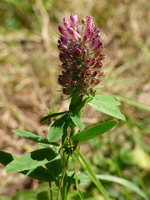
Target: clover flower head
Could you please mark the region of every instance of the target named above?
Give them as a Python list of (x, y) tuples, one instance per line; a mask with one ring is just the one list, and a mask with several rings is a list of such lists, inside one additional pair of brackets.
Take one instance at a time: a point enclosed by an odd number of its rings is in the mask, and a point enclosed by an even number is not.
[(71, 24), (65, 17), (63, 20), (65, 29), (61, 26), (58, 27), (60, 35), (58, 42), (58, 48), (60, 51), (59, 58), (62, 63), (61, 67), (63, 68), (62, 74), (58, 78), (58, 82), (63, 88), (63, 93), (67, 95), (79, 95), (81, 98), (88, 94), (88, 96), (95, 91), (95, 87), (100, 83), (104, 76), (104, 71), (102, 70), (103, 64), (103, 59), (105, 58), (105, 54), (102, 52), (104, 48), (101, 38), (99, 29), (94, 25), (93, 18), (91, 15), (85, 17), (87, 18), (82, 20), (82, 25), (78, 25), (78, 16), (72, 13), (70, 17)]

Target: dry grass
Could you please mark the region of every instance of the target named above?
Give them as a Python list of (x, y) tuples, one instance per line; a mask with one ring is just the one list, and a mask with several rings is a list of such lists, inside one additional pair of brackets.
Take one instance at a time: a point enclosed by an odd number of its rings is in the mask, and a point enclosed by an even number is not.
[[(63, 97), (61, 92), (57, 92), (60, 88), (57, 83), (57, 77), (60, 71), (58, 58), (57, 41), (58, 35), (57, 26), (61, 24), (64, 16), (69, 18), (71, 11), (79, 15), (80, 20), (91, 13), (100, 29), (105, 46), (105, 51), (107, 56), (104, 64), (107, 74), (102, 84), (102, 88), (98, 93), (117, 95), (123, 103), (122, 110), (127, 118), (128, 123), (118, 128), (114, 136), (111, 141), (122, 141), (122, 136), (124, 139), (124, 134), (140, 134), (143, 142), (147, 147), (150, 143), (150, 128), (149, 124), (150, 120), (148, 108), (140, 105), (150, 106), (150, 69), (149, 65), (150, 61), (150, 39), (149, 35), (150, 31), (150, 4), (149, 0), (116, 0), (112, 1), (98, 0), (78, 0), (74, 1), (68, 0), (58, 1), (60, 0), (49, 1), (45, 1), (45, 5), (39, 0), (23, 3), (18, 3), (14, 0), (14, 4), (8, 3), (4, 0), (0, 4), (0, 8), (3, 12), (0, 22), (0, 61), (1, 65), (0, 72), (0, 126), (0, 149), (7, 152), (20, 156), (27, 152), (37, 148), (35, 144), (25, 140), (13, 134), (12, 129), (24, 129), (45, 137), (48, 127), (39, 123), (40, 119), (46, 114), (47, 109), (53, 109), (63, 111), (67, 109), (68, 105), (68, 101), (60, 101)], [(6, 174), (4, 167), (0, 165), (1, 174), (0, 181), (0, 194), (8, 194), (8, 189), (10, 197), (17, 191), (26, 188), (32, 188), (36, 187), (37, 182), (31, 180), (20, 187), (20, 183), (28, 180), (17, 174)], [(89, 115), (89, 107), (86, 107), (84, 113), (83, 120), (86, 125), (91, 121), (91, 115), (93, 115), (93, 124), (98, 122), (102, 116), (104, 120), (109, 118), (103, 115), (99, 116), (91, 111)], [(19, 20), (19, 25), (15, 27), (9, 27), (10, 21), (9, 15)], [(137, 124), (139, 124), (144, 128), (138, 128)], [(141, 169), (143, 173), (147, 173), (145, 169)], [(3, 4), (8, 9), (2, 8)], [(126, 98), (132, 101), (127, 102)], [(140, 145), (137, 141), (136, 146)], [(134, 104), (135, 101), (140, 104)], [(146, 151), (150, 152), (148, 147)]]

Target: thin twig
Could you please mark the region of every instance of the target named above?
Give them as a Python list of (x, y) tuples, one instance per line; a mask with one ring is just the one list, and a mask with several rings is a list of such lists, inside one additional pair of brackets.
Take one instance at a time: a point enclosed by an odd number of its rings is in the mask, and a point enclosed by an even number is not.
[(48, 110), (48, 109), (44, 100), (44, 98), (42, 94), (42, 92), (39, 85), (37, 78), (33, 70), (32, 69), (32, 74), (34, 77), (34, 79), (33, 84), (36, 90), (38, 95), (40, 96), (38, 97), (42, 100), (41, 101), (43, 104), (47, 112)]

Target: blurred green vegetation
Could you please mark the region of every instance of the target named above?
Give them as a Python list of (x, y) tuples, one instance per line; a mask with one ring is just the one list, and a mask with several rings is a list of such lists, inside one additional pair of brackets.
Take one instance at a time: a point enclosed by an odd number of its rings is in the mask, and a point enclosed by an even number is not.
[[(79, 21), (87, 15), (92, 15), (98, 27), (100, 28), (103, 42), (105, 46), (105, 52), (107, 56), (104, 62), (106, 76), (104, 80), (101, 84), (101, 88), (98, 92), (104, 94), (110, 94), (117, 97), (123, 104), (119, 107), (127, 119), (127, 123), (119, 122), (118, 126), (107, 134), (103, 135), (97, 139), (82, 145), (81, 150), (88, 159), (97, 174), (108, 174), (116, 176), (120, 176), (134, 183), (150, 196), (150, 105), (150, 69), (149, 65), (150, 61), (150, 0), (78, 0), (74, 1), (68, 0), (0, 0), (0, 72), (1, 76), (0, 83), (0, 117), (1, 125), (0, 134), (1, 138), (0, 145), (1, 150), (7, 151), (17, 155), (21, 155), (27, 151), (27, 146), (34, 149), (36, 146), (16, 136), (12, 133), (12, 129), (18, 128), (27, 130), (38, 134), (45, 137), (48, 126), (39, 124), (40, 119), (46, 114), (46, 108), (64, 111), (68, 108), (68, 100), (59, 100), (65, 98), (60, 91), (60, 88), (57, 83), (57, 78), (60, 71), (58, 57), (57, 42), (59, 34), (57, 29), (58, 25), (63, 24), (63, 17), (69, 17), (72, 12), (79, 16)], [(2, 199), (6, 199), (13, 196), (18, 191), (37, 188), (38, 184), (34, 180), (27, 184), (25, 184), (23, 177), (16, 179), (14, 174), (12, 178), (5, 173), (5, 169), (0, 164), (1, 174), (0, 193), (9, 197), (5, 198), (3, 195)], [(113, 118), (97, 112), (86, 106), (82, 120), (86, 126), (91, 126), (99, 122), (108, 120)], [(126, 197), (124, 188), (115, 183), (102, 181), (111, 198), (115, 200), (125, 200)], [(88, 187), (83, 189), (90, 191), (91, 196), (98, 196), (98, 192), (92, 183)], [(129, 190), (130, 199), (141, 200), (141, 197)]]

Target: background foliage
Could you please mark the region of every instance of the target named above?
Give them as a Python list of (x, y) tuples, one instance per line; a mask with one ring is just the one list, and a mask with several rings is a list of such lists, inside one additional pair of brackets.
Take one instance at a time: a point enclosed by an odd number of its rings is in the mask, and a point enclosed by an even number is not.
[[(146, 194), (150, 196), (150, 161), (149, 157), (150, 149), (150, 119), (149, 115), (150, 109), (150, 45), (150, 0), (78, 0), (74, 1), (68, 0), (0, 0), (0, 72), (1, 76), (0, 81), (0, 149), (18, 156), (37, 149), (36, 145), (30, 141), (21, 138), (13, 133), (11, 129), (23, 129), (32, 132), (41, 136), (46, 136), (48, 129), (47, 124), (40, 124), (40, 119), (46, 114), (46, 110), (50, 108), (49, 113), (59, 110), (61, 112), (67, 110), (69, 100), (60, 100), (66, 97), (63, 97), (57, 82), (57, 78), (60, 71), (58, 57), (57, 42), (59, 33), (57, 29), (58, 25), (62, 23), (63, 16), (69, 18), (71, 12), (78, 15), (80, 20), (90, 13), (100, 28), (105, 47), (105, 52), (107, 56), (104, 62), (105, 70), (107, 74), (104, 80), (101, 84), (100, 94), (110, 94), (122, 102), (121, 109), (127, 119), (126, 123), (120, 122), (113, 131), (109, 131), (109, 135), (104, 134), (97, 139), (81, 145), (81, 149), (97, 174), (108, 174), (122, 177), (134, 183), (142, 189)], [(6, 174), (4, 167), (0, 165), (1, 176), (0, 179), (0, 194), (2, 199), (8, 199), (12, 197), (19, 191), (29, 189), (36, 189), (40, 183), (36, 181), (19, 174)], [(100, 122), (112, 119), (112, 117), (97, 112), (87, 105), (83, 113), (82, 121), (86, 128)], [(111, 182), (102, 182), (112, 198), (116, 200), (125, 200), (123, 187)], [(86, 190), (88, 189), (92, 195), (102, 199), (96, 188), (92, 184), (88, 184)], [(137, 194), (128, 190), (132, 198), (138, 200), (142, 200)]]

